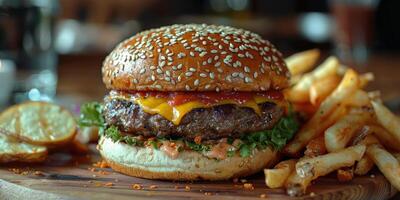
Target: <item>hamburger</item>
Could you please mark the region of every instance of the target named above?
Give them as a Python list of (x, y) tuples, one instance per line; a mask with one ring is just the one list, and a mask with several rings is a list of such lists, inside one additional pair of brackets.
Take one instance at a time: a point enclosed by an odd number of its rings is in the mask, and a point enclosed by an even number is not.
[(103, 82), (110, 91), (102, 104), (89, 103), (82, 106), (80, 121), (81, 126), (97, 126), (101, 129), (98, 149), (104, 160), (116, 171), (132, 176), (153, 179), (178, 180), (221, 180), (251, 175), (272, 164), (278, 159), (279, 151), (293, 135), (298, 127), (282, 94), (282, 90), (288, 87), (289, 72), (280, 52), (268, 41), (256, 34), (246, 30), (226, 26), (189, 24), (167, 26), (138, 33), (122, 42), (105, 58), (102, 68)]

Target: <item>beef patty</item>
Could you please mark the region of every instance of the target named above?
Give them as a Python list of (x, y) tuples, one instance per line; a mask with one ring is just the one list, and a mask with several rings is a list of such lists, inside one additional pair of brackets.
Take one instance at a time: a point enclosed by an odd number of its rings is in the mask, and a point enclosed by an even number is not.
[(259, 105), (261, 109), (261, 116), (254, 112), (251, 108), (241, 107), (231, 104), (215, 106), (214, 107), (193, 109), (183, 117), (179, 125), (175, 125), (171, 122), (160, 115), (156, 114), (150, 114), (143, 111), (140, 106), (132, 102), (120, 99), (114, 99), (105, 97), (105, 106), (103, 112), (107, 125), (112, 125), (117, 126), (120, 130), (126, 134), (136, 135), (165, 137), (166, 136), (176, 136), (191, 140), (200, 135), (204, 140), (212, 140), (227, 137), (231, 137), (235, 138), (239, 137), (243, 134), (270, 129), (274, 126), (276, 122), (280, 119), (283, 113), (283, 109), (273, 103), (264, 103)]

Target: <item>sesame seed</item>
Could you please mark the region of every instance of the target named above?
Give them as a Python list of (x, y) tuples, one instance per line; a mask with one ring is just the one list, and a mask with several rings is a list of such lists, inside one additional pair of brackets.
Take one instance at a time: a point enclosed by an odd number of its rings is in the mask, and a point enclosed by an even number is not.
[(242, 58), (246, 56), (245, 55), (240, 53), (239, 52), (238, 57)]
[(165, 66), (166, 62), (164, 61), (163, 61), (159, 63), (160, 68), (161, 67)]
[(218, 87), (216, 87), (216, 92), (220, 92), (220, 88)]
[(134, 79), (133, 80), (134, 84), (138, 84), (138, 80), (136, 78)]
[(179, 59), (180, 57), (180, 59), (186, 56), (186, 54), (182, 52), (177, 55)]
[(246, 51), (245, 56), (246, 54), (246, 57), (253, 59), (252, 53), (251, 55), (250, 53)]
[(248, 73), (250, 72), (250, 68), (247, 66), (245, 66), (244, 69), (245, 72)]
[(170, 71), (166, 70), (168, 71), (165, 72), (167, 76), (170, 76), (171, 75)]
[(237, 72), (235, 72), (231, 74), (233, 78), (234, 77), (238, 77), (239, 75), (239, 73)]
[(267, 62), (270, 62), (271, 60), (271, 58), (269, 57), (265, 57), (264, 55), (263, 59)]
[(218, 60), (219, 56), (217, 54), (214, 58), (215, 61)]
[(258, 77), (258, 73), (256, 72), (254, 72), (253, 77), (256, 78)]
[(205, 56), (207, 53), (208, 52), (202, 52), (198, 55), (201, 57)]
[(156, 71), (158, 74), (162, 74), (163, 73), (161, 69), (159, 68), (158, 67)]
[(200, 73), (200, 77), (204, 77), (203, 78), (207, 77), (207, 74), (203, 73)]
[(139, 71), (140, 74), (144, 74), (146, 70), (147, 69), (143, 68)]
[(173, 61), (172, 57), (168, 57), (168, 59), (167, 57), (168, 61), (172, 62)]
[(188, 92), (190, 90), (190, 86), (189, 85), (185, 85), (185, 88)]
[(194, 86), (198, 86), (199, 84), (199, 79), (196, 79), (194, 82)]
[(212, 63), (212, 58), (211, 57), (209, 58), (208, 59), (207, 61), (209, 65), (210, 64)]
[(239, 75), (240, 78), (244, 78), (244, 74), (240, 72)]
[(217, 68), (217, 70), (219, 73), (223, 73), (223, 69), (221, 68)]
[(191, 67), (190, 69), (189, 67), (189, 71), (194, 72), (196, 72), (196, 69)]
[(177, 67), (176, 66), (172, 66), (172, 70), (175, 71), (177, 70)]
[(192, 76), (193, 73), (191, 72), (187, 72), (186, 71), (185, 76), (189, 77)]
[(155, 76), (153, 75), (151, 75), (151, 80), (154, 81), (155, 81)]
[(162, 89), (162, 86), (160, 85), (156, 85), (154, 86), (158, 89)]
[(206, 86), (205, 84), (205, 89), (209, 89), (211, 87), (208, 83)]
[(245, 83), (249, 83), (252, 82), (252, 79), (248, 77), (245, 77), (244, 81), (245, 79)]
[(219, 51), (212, 49), (214, 50), (209, 51), (212, 53), (217, 53)]
[(190, 54), (190, 56), (194, 57), (195, 56), (194, 52), (191, 51), (189, 54)]
[(225, 79), (230, 82), (232, 82), (231, 77), (231, 75), (228, 75)]
[(167, 76), (168, 77), (163, 78), (167, 81), (170, 82), (171, 80), (171, 78)]
[(213, 72), (210, 72), (209, 75), (210, 78), (213, 79), (215, 78), (215, 76)]
[(181, 76), (178, 76), (177, 81), (180, 82), (181, 82)]
[(182, 64), (178, 64), (177, 69), (182, 69), (183, 65)]
[(150, 70), (155, 70), (157, 68), (154, 66), (150, 66)]
[(160, 56), (160, 60), (165, 60), (166, 59), (165, 56)]

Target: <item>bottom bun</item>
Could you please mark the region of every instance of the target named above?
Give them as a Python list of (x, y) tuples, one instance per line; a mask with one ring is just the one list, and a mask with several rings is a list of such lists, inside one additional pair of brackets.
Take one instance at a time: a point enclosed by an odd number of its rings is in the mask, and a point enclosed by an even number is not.
[(222, 160), (217, 160), (206, 157), (201, 154), (194, 151), (182, 151), (176, 159), (172, 159), (161, 151), (147, 147), (137, 147), (128, 145), (124, 143), (114, 142), (110, 139), (102, 137), (99, 142), (98, 148), (104, 160), (116, 171), (132, 176), (150, 179), (173, 180), (224, 180), (232, 178), (236, 178), (250, 175), (258, 172), (264, 168), (273, 165), (277, 160), (277, 152), (268, 148), (263, 150), (255, 150), (252, 156), (244, 158), (239, 155), (235, 155)]

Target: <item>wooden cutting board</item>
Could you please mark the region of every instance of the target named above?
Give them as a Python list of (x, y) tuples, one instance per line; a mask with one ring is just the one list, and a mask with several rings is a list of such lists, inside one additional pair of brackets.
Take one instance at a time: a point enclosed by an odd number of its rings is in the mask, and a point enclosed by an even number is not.
[[(73, 199), (86, 199), (107, 200), (116, 199), (120, 200), (129, 199), (215, 199), (260, 199), (260, 195), (265, 194), (267, 199), (326, 199), (330, 200), (337, 199), (368, 199), (381, 200), (390, 198), (397, 192), (383, 176), (377, 172), (374, 177), (368, 176), (355, 178), (353, 181), (346, 183), (339, 183), (334, 176), (321, 178), (310, 187), (308, 194), (300, 198), (292, 198), (286, 195), (283, 189), (267, 189), (264, 182), (262, 173), (248, 178), (247, 182), (253, 184), (254, 190), (245, 189), (242, 182), (234, 183), (232, 181), (210, 182), (173, 182), (141, 179), (127, 176), (114, 172), (110, 169), (99, 169), (101, 168), (90, 169), (95, 162), (101, 160), (93, 145), (90, 154), (85, 156), (81, 155), (74, 155), (63, 153), (52, 154), (46, 162), (39, 165), (13, 164), (4, 165), (0, 167), (0, 178), (6, 181), (27, 187), (29, 197), (29, 191), (37, 190), (55, 194), (63, 197), (67, 196)], [(140, 188), (135, 189), (131, 186), (138, 184)], [(2, 186), (0, 181), (0, 198), (1, 196)], [(15, 193), (19, 193), (18, 189)]]

